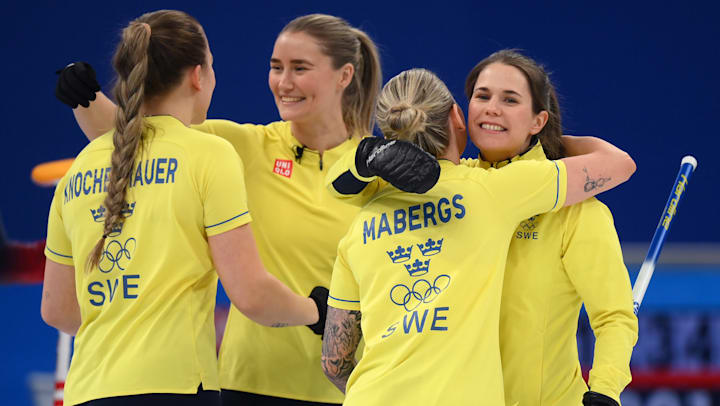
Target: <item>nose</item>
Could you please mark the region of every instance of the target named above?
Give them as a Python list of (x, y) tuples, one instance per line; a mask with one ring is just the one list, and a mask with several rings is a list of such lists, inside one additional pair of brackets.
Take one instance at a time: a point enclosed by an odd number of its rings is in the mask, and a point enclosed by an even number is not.
[(283, 91), (288, 91), (293, 89), (294, 85), (291, 77), (290, 76), (290, 72), (287, 72), (290, 70), (285, 70), (285, 71), (281, 73), (278, 84), (279, 89)]
[(500, 107), (498, 103), (497, 97), (493, 97), (486, 103), (485, 108), (486, 114), (494, 116), (499, 116), (501, 113)]

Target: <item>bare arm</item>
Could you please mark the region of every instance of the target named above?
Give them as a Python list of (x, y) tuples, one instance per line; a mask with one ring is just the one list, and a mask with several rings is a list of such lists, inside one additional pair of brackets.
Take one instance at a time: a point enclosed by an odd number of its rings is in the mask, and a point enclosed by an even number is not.
[(348, 379), (356, 365), (355, 355), (362, 333), (360, 324), (361, 320), (361, 312), (338, 309), (328, 306), (328, 311), (322, 348), (322, 367), (325, 374), (344, 394)]
[(213, 260), (223, 286), (232, 302), (241, 312), (254, 321), (265, 326), (278, 327), (302, 325), (309, 325), (317, 322), (319, 318), (317, 307), (312, 299), (296, 294), (276, 278), (265, 270), (260, 259), (249, 224), (225, 232), (208, 238)]
[(81, 324), (81, 317), (75, 289), (75, 272), (74, 267), (57, 263), (49, 259), (46, 260), (41, 306), (41, 315), (45, 323), (60, 330), (70, 335), (75, 335)]
[(91, 141), (110, 130), (114, 127), (114, 123), (117, 107), (103, 92), (97, 92), (95, 100), (90, 103), (88, 108), (80, 106), (73, 109), (73, 113), (78, 124), (85, 135)]
[(565, 135), (562, 139), (569, 157), (562, 159), (567, 169), (567, 192), (565, 206), (577, 203), (604, 191), (611, 189), (628, 180), (636, 169), (635, 163), (627, 153), (607, 142), (595, 137), (578, 137)]

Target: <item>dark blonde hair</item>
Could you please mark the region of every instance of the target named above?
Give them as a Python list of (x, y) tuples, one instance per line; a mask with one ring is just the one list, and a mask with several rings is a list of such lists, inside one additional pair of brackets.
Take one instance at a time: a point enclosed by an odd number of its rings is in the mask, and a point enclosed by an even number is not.
[(355, 72), (352, 80), (344, 92), (342, 100), (342, 107), (343, 119), (350, 135), (356, 135), (363, 136), (371, 133), (374, 125), (374, 108), (381, 84), (382, 76), (378, 51), (372, 39), (362, 30), (352, 27), (343, 18), (322, 14), (311, 14), (296, 18), (286, 25), (280, 33), (305, 33), (313, 37), (319, 42), (322, 52), (331, 58), (335, 70), (348, 63), (353, 65)]
[(111, 158), (111, 169), (107, 187), (107, 195), (103, 203), (106, 208), (104, 227), (102, 236), (89, 255), (87, 266), (89, 272), (100, 262), (107, 236), (122, 226), (125, 219), (122, 212), (126, 204), (126, 193), (136, 158), (141, 148), (143, 134), (148, 128), (143, 118), (143, 104), (147, 99), (167, 93), (180, 83), (186, 68), (206, 64), (207, 42), (202, 27), (194, 18), (183, 12), (171, 10), (161, 10), (145, 14), (131, 22), (122, 32), (122, 37), (113, 57), (113, 65), (117, 73), (117, 80), (113, 92), (118, 106), (113, 137), (114, 148)]
[(559, 159), (565, 157), (565, 152), (562, 142), (562, 120), (556, 91), (545, 68), (532, 59), (513, 49), (505, 49), (496, 52), (484, 59), (475, 66), (467, 76), (465, 87), (466, 96), (471, 99), (478, 76), (488, 66), (493, 63), (499, 63), (514, 67), (524, 74), (531, 92), (533, 113), (537, 114), (543, 111), (548, 111), (548, 122), (536, 136), (541, 143), (548, 159)]
[(450, 140), (449, 117), (455, 101), (451, 93), (443, 82), (433, 73), (424, 69), (411, 69), (402, 72), (388, 81), (383, 88), (378, 99), (377, 114), (378, 125), (384, 136), (389, 139), (399, 139), (411, 142), (436, 157), (441, 156), (448, 147)]

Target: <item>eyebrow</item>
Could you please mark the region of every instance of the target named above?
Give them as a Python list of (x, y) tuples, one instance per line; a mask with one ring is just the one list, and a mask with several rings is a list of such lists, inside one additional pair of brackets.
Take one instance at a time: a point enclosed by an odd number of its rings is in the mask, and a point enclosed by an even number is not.
[[(519, 93), (513, 90), (503, 90), (503, 93), (506, 94), (515, 95), (521, 97), (523, 96)], [(473, 90), (477, 91), (490, 91), (489, 88), (485, 87), (478, 87)]]
[[(291, 65), (292, 64), (297, 64), (295, 65), (303, 64), (311, 66), (315, 66), (312, 63), (306, 60), (302, 59), (294, 59), (290, 60)], [(270, 62), (273, 63), (282, 63), (280, 59), (276, 58), (271, 58)]]

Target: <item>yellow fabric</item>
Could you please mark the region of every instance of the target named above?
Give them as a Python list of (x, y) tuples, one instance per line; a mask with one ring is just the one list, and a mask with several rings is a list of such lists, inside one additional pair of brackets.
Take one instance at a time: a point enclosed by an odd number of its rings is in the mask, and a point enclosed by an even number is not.
[[(328, 172), (325, 180), (326, 186), (333, 197), (343, 200), (344, 203), (351, 204), (360, 207), (364, 206), (378, 191), (384, 188), (388, 183), (381, 178), (377, 177), (371, 177), (367, 178), (358, 174), (355, 165), (356, 148), (350, 153), (344, 154), (340, 159), (337, 164), (333, 165)], [(358, 194), (342, 194), (335, 189), (332, 183), (342, 175), (349, 171), (356, 180), (368, 183)]]
[(366, 345), (364, 354), (348, 380), (345, 405), (505, 405), (504, 399), (498, 334), (502, 284), (509, 241), (518, 222), (534, 213), (556, 210), (564, 204), (566, 174), (563, 162), (526, 162), (500, 170), (478, 170), (441, 160), (441, 176), (437, 185), (424, 195), (404, 193), (387, 186), (362, 209), (339, 246), (330, 291), (329, 305), (341, 309), (362, 311), (361, 326)]
[[(592, 390), (607, 395), (620, 402), (619, 395), (631, 379), (629, 363), (638, 332), (637, 319), (634, 314), (631, 287), (611, 213), (604, 204), (593, 198), (553, 213), (541, 214), (522, 221), (513, 235), (508, 256), (502, 300), (500, 334), (506, 397), (508, 403), (516, 401), (521, 405), (575, 406), (581, 403), (582, 395), (588, 389), (582, 377), (578, 358), (576, 338), (577, 322), (581, 306), (584, 301), (596, 339), (594, 359), (589, 381)], [(524, 155), (515, 157), (512, 161), (547, 160), (539, 143)], [(489, 163), (476, 160), (465, 160), (468, 165), (489, 168)], [(508, 161), (492, 165), (503, 167)]]
[[(301, 159), (296, 160), (296, 150), (302, 145), (292, 136), (289, 122), (277, 122), (266, 125), (238, 124), (223, 120), (209, 120), (197, 128), (224, 138), (232, 143), (245, 164), (249, 206), (254, 220), (252, 228), (263, 263), (267, 270), (298, 294), (308, 295), (314, 286), (328, 286), (339, 241), (359, 208), (342, 203), (330, 195), (324, 185), (324, 178), (329, 169), (344, 153), (356, 149), (359, 139), (351, 139), (332, 149), (323, 152), (322, 157), (315, 151), (305, 148)], [(321, 339), (306, 327), (270, 328), (255, 324), (232, 306), (220, 351), (220, 379), (222, 388), (272, 396), (327, 403), (342, 403), (343, 395), (323, 374), (320, 361)]]
[(56, 189), (49, 217), (46, 255), (50, 260), (75, 267), (76, 291), (83, 321), (75, 338), (74, 351), (65, 389), (65, 405), (73, 405), (100, 398), (148, 393), (195, 393), (200, 383), (207, 390), (219, 390), (215, 346), (214, 313), (217, 279), (207, 242), (207, 236), (218, 234), (248, 223), (250, 219), (246, 204), (242, 164), (230, 145), (225, 141), (188, 128), (171, 116), (158, 116), (145, 119), (156, 129), (133, 167), (133, 176), (126, 197), (125, 221), (122, 228), (111, 233), (98, 268), (85, 272), (86, 258), (102, 234), (104, 218), (102, 205), (106, 194), (103, 189), (113, 148), (111, 132), (96, 139), (82, 151)]

